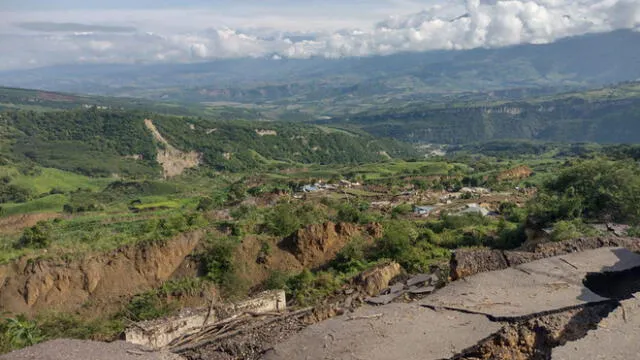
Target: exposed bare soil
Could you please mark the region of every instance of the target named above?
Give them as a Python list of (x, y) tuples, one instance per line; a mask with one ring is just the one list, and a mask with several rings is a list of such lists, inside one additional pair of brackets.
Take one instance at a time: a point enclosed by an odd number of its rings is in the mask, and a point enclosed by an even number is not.
[(157, 153), (157, 160), (163, 169), (163, 174), (165, 178), (168, 178), (180, 175), (187, 169), (197, 167), (201, 162), (201, 154), (194, 152), (184, 152), (173, 147), (160, 133), (151, 120), (145, 119), (144, 121), (145, 125), (152, 133), (156, 141), (162, 144), (164, 148), (158, 148)]
[(74, 311), (91, 303), (102, 308), (118, 302), (121, 298), (131, 296), (154, 287), (171, 278), (198, 244), (202, 236), (202, 232), (191, 232), (177, 237), (164, 243), (144, 246), (129, 246), (104, 254), (99, 254), (66, 261), (49, 259), (21, 259), (11, 264), (0, 267), (0, 312), (21, 313), (33, 314), (42, 311)]

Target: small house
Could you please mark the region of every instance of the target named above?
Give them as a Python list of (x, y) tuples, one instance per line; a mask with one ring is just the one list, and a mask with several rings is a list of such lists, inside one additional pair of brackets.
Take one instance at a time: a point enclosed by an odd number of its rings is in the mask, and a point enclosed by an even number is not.
[(430, 214), (434, 209), (434, 207), (430, 206), (415, 206), (414, 209), (414, 214), (417, 215), (422, 216)]

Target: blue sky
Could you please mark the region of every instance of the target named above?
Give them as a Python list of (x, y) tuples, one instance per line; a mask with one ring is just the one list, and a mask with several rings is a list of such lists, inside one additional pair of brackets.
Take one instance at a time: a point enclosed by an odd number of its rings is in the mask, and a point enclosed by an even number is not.
[(0, 46), (10, 51), (0, 52), (0, 70), (74, 63), (185, 62), (221, 58), (259, 57), (266, 56), (304, 58), (315, 56), (334, 57), (383, 55), (403, 51), (421, 51), (506, 46), (524, 43), (548, 43), (564, 37), (624, 28), (637, 30), (640, 25), (640, 0), (296, 0), (7, 0), (0, 0)]

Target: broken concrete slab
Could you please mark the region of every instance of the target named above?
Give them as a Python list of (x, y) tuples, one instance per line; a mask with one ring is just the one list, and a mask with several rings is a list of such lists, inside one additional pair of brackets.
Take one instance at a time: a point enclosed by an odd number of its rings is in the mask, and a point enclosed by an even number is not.
[(566, 344), (553, 350), (551, 360), (618, 360), (637, 359), (640, 355), (640, 343), (638, 339), (640, 335), (640, 294), (631, 299), (622, 301), (620, 306), (598, 324), (598, 329), (590, 331), (584, 338)]
[(157, 349), (164, 347), (180, 337), (197, 332), (203, 327), (245, 312), (256, 313), (278, 312), (286, 309), (286, 299), (284, 290), (273, 290), (260, 293), (251, 298), (241, 302), (222, 305), (213, 309), (203, 308), (191, 310), (172, 317), (150, 321), (140, 322), (125, 330), (125, 338), (127, 342)]
[(452, 254), (451, 263), (451, 276), (452, 280), (456, 280), (479, 273), (489, 271), (508, 268), (509, 266), (503, 254), (503, 251), (498, 250), (478, 249), (459, 249)]
[(394, 300), (398, 298), (403, 295), (403, 292), (397, 292), (395, 293), (391, 293), (383, 295), (381, 295), (373, 297), (368, 297), (365, 299), (365, 303), (366, 302), (373, 305), (385, 305), (390, 303)]
[(434, 274), (419, 274), (415, 276), (414, 276), (407, 281), (406, 285), (409, 287), (418, 285), (426, 283), (437, 282), (437, 276)]
[(502, 325), (490, 321), (484, 316), (444, 310), (436, 311), (413, 304), (394, 303), (380, 307), (364, 306), (348, 316), (342, 316), (312, 325), (268, 352), (261, 358), (265, 360), (294, 359), (334, 359), (338, 360), (355, 359), (380, 360), (384, 359), (423, 360), (448, 358), (498, 331)]
[(477, 274), (466, 279), (454, 282), (422, 301), (423, 305), (435, 308), (453, 309), (487, 315), (494, 319), (504, 319), (525, 318), (593, 303), (603, 302), (609, 299), (596, 294), (582, 284), (588, 273), (626, 270), (640, 266), (640, 256), (624, 248), (603, 248), (539, 260), (507, 269)]
[(408, 290), (408, 293), (414, 295), (424, 295), (429, 294), (435, 291), (435, 287), (433, 286), (426, 286), (422, 287), (412, 288)]
[(405, 287), (403, 283), (399, 282), (399, 283), (394, 284), (384, 291), (381, 293), (386, 294), (394, 294), (399, 293), (403, 291)]
[(451, 279), (456, 280), (482, 272), (505, 269), (510, 267), (545, 258), (606, 247), (621, 247), (626, 248), (632, 251), (640, 251), (640, 239), (636, 238), (612, 237), (598, 237), (596, 238), (581, 238), (558, 242), (539, 243), (527, 250), (530, 251), (506, 251), (483, 249), (459, 249), (454, 252), (451, 259)]

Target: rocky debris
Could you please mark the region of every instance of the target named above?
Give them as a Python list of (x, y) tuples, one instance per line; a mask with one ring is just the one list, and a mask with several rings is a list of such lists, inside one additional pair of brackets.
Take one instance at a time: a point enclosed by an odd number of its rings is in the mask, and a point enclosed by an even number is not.
[(402, 270), (401, 266), (397, 263), (393, 262), (379, 265), (358, 275), (353, 282), (367, 295), (372, 296), (379, 294), (383, 290), (387, 288), (391, 280), (401, 274)]
[(278, 344), (288, 339), (302, 330), (311, 323), (306, 318), (290, 317), (288, 318), (282, 318), (277, 321), (258, 327), (254, 328), (249, 331), (238, 334), (237, 336), (219, 340), (211, 344), (186, 351), (181, 355), (191, 360), (229, 360), (233, 359), (254, 360), (259, 359), (261, 355)]
[(328, 222), (323, 224), (313, 224), (298, 230), (291, 236), (283, 241), (282, 246), (290, 250), (303, 266), (310, 268), (314, 268), (322, 266), (328, 261), (334, 258), (339, 251), (356, 235), (360, 235), (362, 230), (356, 225), (345, 223), (336, 224), (332, 222)]
[(181, 356), (164, 351), (156, 352), (140, 346), (119, 341), (108, 343), (89, 341), (61, 339), (50, 341), (0, 356), (0, 360), (97, 360), (185, 360)]
[(597, 329), (590, 332), (584, 337), (574, 342), (568, 343), (563, 346), (553, 349), (551, 360), (600, 360), (604, 359), (615, 360), (624, 360), (638, 358), (640, 351), (640, 343), (638, 339), (640, 335), (640, 294), (628, 300), (622, 301), (619, 307), (597, 325)]
[(451, 311), (435, 311), (412, 304), (394, 303), (380, 307), (365, 306), (350, 314), (334, 318), (312, 325), (265, 353), (262, 359), (268, 360), (287, 359), (366, 359), (370, 360), (387, 359), (423, 360), (448, 358), (463, 349), (471, 346), (499, 330), (502, 325), (490, 321), (484, 316)]
[(381, 292), (378, 296), (368, 297), (364, 300), (368, 303), (375, 305), (382, 305), (387, 304), (407, 294), (419, 296), (427, 295), (433, 292), (440, 281), (438, 275), (434, 273), (430, 274), (419, 274), (410, 278), (405, 282), (398, 282), (391, 286), (381, 291)]
[(207, 308), (194, 309), (176, 316), (158, 320), (141, 322), (125, 330), (125, 337), (128, 342), (157, 349), (173, 344), (181, 339), (188, 338), (195, 334), (200, 338), (207, 327), (214, 326), (231, 318), (239, 318), (246, 314), (254, 316), (267, 313), (278, 314), (286, 309), (285, 290), (273, 290), (260, 293), (247, 300), (236, 303), (222, 304), (213, 303)]
[(23, 258), (9, 265), (0, 268), (0, 312), (21, 313), (34, 314), (41, 310), (52, 311), (76, 311), (91, 301), (99, 299), (103, 303), (116, 303), (124, 297), (133, 295), (158, 285), (171, 278), (188, 256), (197, 247), (203, 232), (197, 231), (180, 235), (173, 240), (143, 247), (137, 246), (127, 246), (111, 252), (68, 261), (47, 259), (31, 259)]
[(524, 179), (529, 177), (533, 174), (533, 170), (527, 166), (520, 166), (501, 172), (497, 177), (497, 181), (514, 180), (519, 180)]
[[(555, 347), (564, 345), (571, 346), (571, 342), (584, 337), (591, 330), (597, 328), (602, 319), (607, 317), (616, 305), (612, 303), (605, 303), (576, 309), (571, 309), (558, 313), (540, 316), (533, 319), (518, 322), (506, 323), (501, 330), (474, 346), (450, 358), (450, 360), (477, 360), (481, 359), (504, 360), (557, 360), (550, 355)], [(583, 359), (611, 359), (606, 355), (605, 357), (593, 358), (586, 357)], [(630, 359), (634, 356), (623, 359)]]
[(596, 224), (590, 225), (600, 231), (604, 233), (609, 232), (614, 235), (618, 237), (624, 237), (628, 236), (628, 231), (631, 227), (629, 225), (610, 223), (604, 223), (600, 224)]
[(457, 280), (478, 273), (507, 268), (509, 264), (504, 256), (504, 252), (499, 250), (479, 249), (459, 249), (452, 254), (451, 263), (451, 276), (452, 280)]
[(151, 120), (145, 118), (144, 122), (145, 126), (151, 131), (155, 140), (162, 144), (162, 148), (159, 147), (157, 151), (157, 162), (163, 167), (163, 174), (165, 178), (174, 177), (183, 173), (187, 169), (196, 167), (200, 165), (202, 155), (196, 152), (184, 152), (177, 149), (170, 144), (168, 142), (160, 133)]
[(544, 258), (577, 252), (608, 247), (622, 247), (636, 252), (640, 252), (640, 239), (636, 238), (612, 237), (596, 237), (594, 238), (582, 238), (559, 242), (551, 242), (536, 244), (528, 251), (510, 251), (479, 249), (460, 249), (455, 251), (452, 256), (450, 264), (451, 270), (450, 275), (453, 281), (482, 272), (499, 270), (537, 260)]
[(493, 319), (512, 319), (529, 318), (547, 313), (612, 300), (595, 293), (582, 283), (589, 273), (620, 272), (640, 267), (640, 255), (623, 248), (604, 248), (539, 260), (533, 262), (502, 270), (477, 274), (462, 281), (454, 282), (424, 300), (421, 304), (434, 308), (443, 308), (484, 314)]

